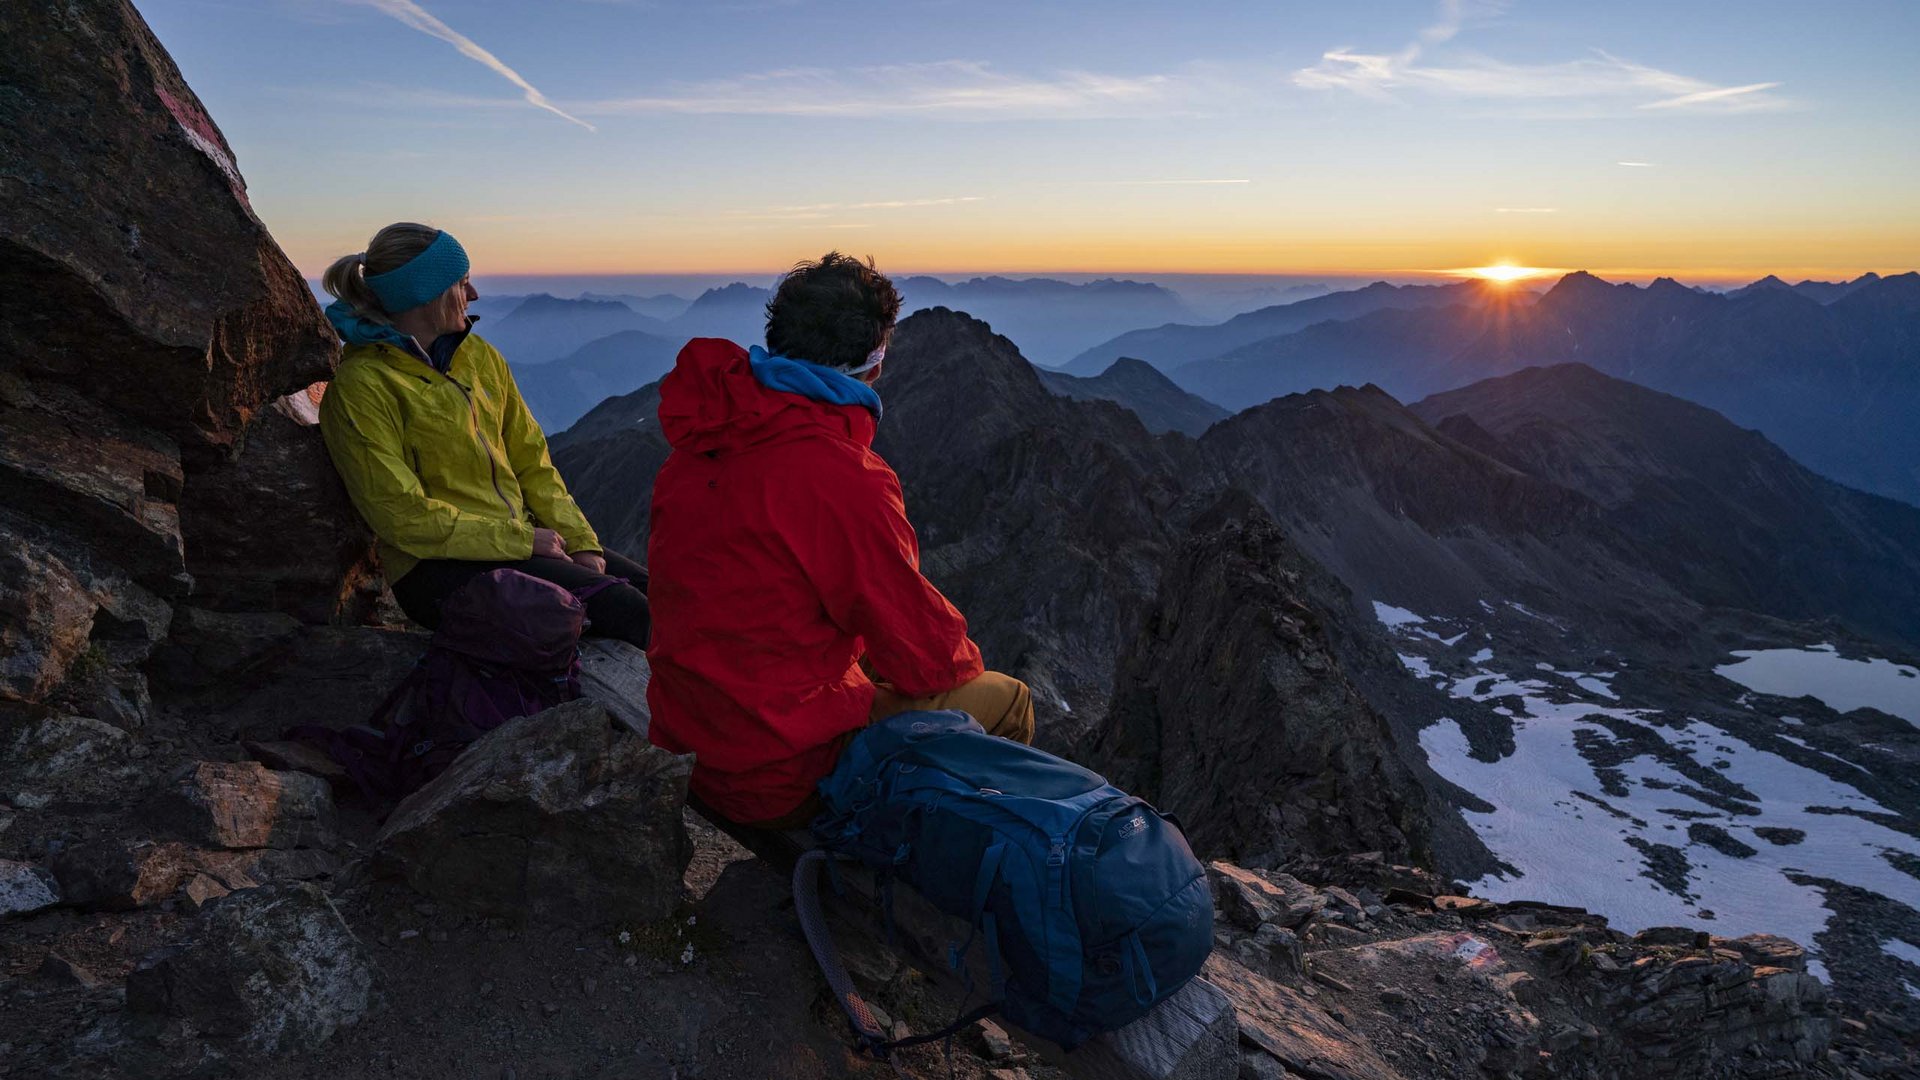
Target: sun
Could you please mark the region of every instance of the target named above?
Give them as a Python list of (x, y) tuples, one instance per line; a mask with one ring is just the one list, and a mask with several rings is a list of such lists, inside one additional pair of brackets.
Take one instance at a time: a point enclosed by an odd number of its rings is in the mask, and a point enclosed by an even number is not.
[(1508, 262), (1502, 262), (1493, 265), (1465, 268), (1454, 272), (1460, 274), (1503, 285), (1550, 274), (1552, 270), (1545, 268), (1518, 266)]

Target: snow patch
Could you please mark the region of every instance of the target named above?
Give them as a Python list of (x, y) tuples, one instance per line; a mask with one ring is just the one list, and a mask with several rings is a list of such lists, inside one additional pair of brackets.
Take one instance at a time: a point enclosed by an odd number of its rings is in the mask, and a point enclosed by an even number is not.
[(1424, 625), (1425, 618), (1408, 610), (1375, 600), (1373, 606), (1376, 617), (1382, 624), (1391, 627)]
[(1886, 954), (1920, 967), (1920, 948), (1902, 939), (1893, 939), (1882, 942), (1881, 949)]
[[(1513, 753), (1495, 763), (1475, 760), (1459, 723), (1445, 718), (1421, 732), (1420, 741), (1434, 770), (1494, 806), (1490, 813), (1464, 812), (1464, 817), (1487, 846), (1518, 875), (1491, 874), (1471, 884), (1473, 893), (1500, 901), (1530, 899), (1584, 907), (1604, 914), (1626, 931), (1661, 925), (1693, 925), (1726, 937), (1762, 932), (1782, 934), (1810, 947), (1832, 917), (1819, 888), (1789, 881), (1788, 874), (1833, 878), (1911, 905), (1920, 905), (1920, 887), (1881, 857), (1888, 850), (1920, 856), (1920, 841), (1858, 815), (1889, 812), (1853, 787), (1794, 763), (1702, 720), (1678, 728), (1646, 725), (1649, 711), (1579, 700), (1547, 701), (1545, 682), (1482, 670), (1444, 686), (1453, 697), (1478, 701), (1518, 698)], [(1600, 721), (1633, 720), (1667, 743), (1667, 752), (1637, 751)], [(1729, 854), (1689, 836), (1689, 822), (1711, 825), (1753, 854)], [(1763, 841), (1752, 829), (1768, 826), (1803, 831), (1806, 841), (1785, 847)], [(1680, 755), (1714, 771), (1736, 789), (1702, 782), (1693, 766), (1677, 767)], [(1677, 891), (1647, 875), (1651, 845), (1663, 846), (1664, 877)], [(1606, 749), (1614, 767), (1597, 770), (1579, 748)], [(1420, 657), (1400, 657), (1410, 670), (1427, 670)]]

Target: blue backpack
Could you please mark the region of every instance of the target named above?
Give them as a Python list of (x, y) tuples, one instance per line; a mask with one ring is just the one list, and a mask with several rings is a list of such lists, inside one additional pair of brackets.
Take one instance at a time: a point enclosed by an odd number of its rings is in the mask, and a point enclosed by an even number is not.
[[(1205, 876), (1176, 822), (1085, 769), (1025, 744), (989, 735), (963, 711), (903, 713), (865, 728), (851, 740), (833, 773), (818, 786), (826, 808), (812, 826), (825, 849), (872, 867), (884, 883), (905, 882), (940, 910), (969, 921), (974, 933), (950, 950), (950, 962), (964, 977), (966, 954), (974, 937), (982, 938), (993, 983), (991, 999), (1011, 1023), (1068, 1048), (1137, 1019), (1200, 972), (1213, 943), (1212, 897)], [(887, 1046), (863, 1030), (863, 1042), (882, 1052)]]

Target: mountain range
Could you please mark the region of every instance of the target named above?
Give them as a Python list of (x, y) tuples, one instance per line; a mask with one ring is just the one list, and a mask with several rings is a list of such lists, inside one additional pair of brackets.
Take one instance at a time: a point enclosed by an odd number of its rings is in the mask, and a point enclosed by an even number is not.
[[(1445, 871), (1466, 878), (1506, 873), (1526, 860), (1474, 823), (1498, 806), (1453, 779), (1463, 767), (1424, 741), (1442, 716), (1479, 761), (1506, 762), (1529, 731), (1501, 698), (1464, 698), (1430, 666), (1473, 660), (1471, 686), (1539, 683), (1537, 671), (1604, 671), (1616, 691), (1748, 734), (1834, 782), (1852, 784), (1902, 821), (1920, 820), (1920, 786), (1898, 778), (1920, 737), (1882, 726), (1844, 762), (1780, 738), (1812, 714), (1833, 725), (1853, 724), (1812, 701), (1767, 706), (1796, 716), (1753, 713), (1702, 671), (1741, 641), (1841, 641), (1888, 656), (1920, 649), (1920, 509), (1824, 481), (1768, 441), (1705, 408), (1576, 364), (1526, 370), (1406, 406), (1376, 385), (1283, 396), (1212, 424), (1200, 438), (1156, 433), (1117, 403), (1060, 396), (1008, 339), (962, 313), (932, 308), (901, 321), (881, 389), (889, 408), (875, 446), (900, 473), (928, 575), (966, 614), (991, 664), (1029, 681), (1042, 716), (1042, 742), (1059, 750), (1100, 745), (1108, 765), (1191, 816), (1241, 821), (1212, 840), (1243, 859), (1322, 836), (1326, 845), (1373, 843), (1429, 849)], [(610, 546), (641, 555), (653, 473), (666, 456), (649, 388), (603, 403), (555, 441), (555, 462)], [(1298, 724), (1331, 731), (1367, 728), (1359, 756), (1326, 765), (1343, 797), (1332, 803), (1281, 784), (1247, 803), (1235, 784), (1203, 782), (1233, 762), (1249, 778), (1284, 774)], [(1713, 816), (1732, 798), (1790, 798), (1790, 791), (1729, 787), (1707, 764), (1618, 727), (1619, 746), (1594, 759), (1605, 785), (1609, 761), (1672, 760)], [(1413, 778), (1389, 804), (1352, 797), (1389, 774)], [(1303, 680), (1336, 661), (1363, 703), (1332, 684), (1309, 693)], [(1256, 601), (1264, 581), (1286, 581), (1291, 599), (1275, 609)], [(1235, 551), (1254, 561), (1224, 579), (1208, 569)], [(1678, 869), (1671, 903), (1704, 888)], [(1653, 846), (1643, 869), (1687, 865)], [(1318, 835), (1305, 827), (1323, 809), (1342, 824)], [(1271, 698), (1259, 687), (1283, 674), (1290, 690)], [(1423, 622), (1460, 628), (1419, 636)]]
[[(1479, 284), (1399, 287), (1382, 285), (1250, 313), (1214, 327), (1171, 326), (1129, 335), (1082, 356), (1077, 365), (1122, 345), (1165, 370), (1183, 389), (1234, 411), (1304, 390), (1370, 382), (1407, 401), (1532, 366), (1577, 363), (1706, 405), (1741, 425), (1757, 429), (1814, 471), (1863, 490), (1920, 505), (1920, 370), (1920, 274), (1868, 275), (1846, 284), (1761, 282), (1722, 296), (1662, 278), (1645, 287), (1612, 283), (1576, 271), (1539, 296)], [(1257, 328), (1278, 331), (1250, 341)]]
[[(1040, 364), (1062, 363), (1092, 342), (1159, 322), (1194, 320), (1197, 316), (1175, 292), (1157, 284), (1127, 280), (1101, 279), (1078, 285), (1047, 278), (1012, 279), (999, 276), (973, 278), (950, 284), (934, 277), (914, 276), (896, 282), (902, 295), (902, 315), (936, 306), (965, 311), (1021, 344), (1024, 355)], [(1077, 373), (1093, 375), (1106, 367), (1105, 363), (1094, 369)]]
[(1462, 282), (1445, 285), (1396, 285), (1377, 281), (1362, 288), (1338, 292), (1246, 312), (1215, 325), (1170, 323), (1150, 329), (1135, 329), (1079, 353), (1061, 369), (1074, 375), (1094, 375), (1120, 356), (1132, 357), (1169, 371), (1196, 360), (1214, 357), (1256, 342), (1299, 331), (1320, 322), (1344, 320), (1384, 309), (1413, 309), (1467, 303), (1495, 289), (1483, 282)]

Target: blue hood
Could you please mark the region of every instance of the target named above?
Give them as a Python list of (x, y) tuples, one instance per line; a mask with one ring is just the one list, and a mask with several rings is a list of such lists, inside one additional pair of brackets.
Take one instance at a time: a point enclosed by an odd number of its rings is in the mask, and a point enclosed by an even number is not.
[(416, 351), (418, 347), (411, 337), (400, 332), (391, 326), (363, 318), (345, 300), (337, 300), (325, 308), (325, 314), (343, 341), (351, 345), (391, 344), (411, 352)]
[(771, 354), (760, 345), (749, 348), (749, 365), (756, 379), (766, 388), (797, 394), (812, 400), (843, 406), (859, 406), (868, 409), (878, 421), (882, 414), (882, 405), (878, 394), (870, 385), (833, 368), (808, 361)]

